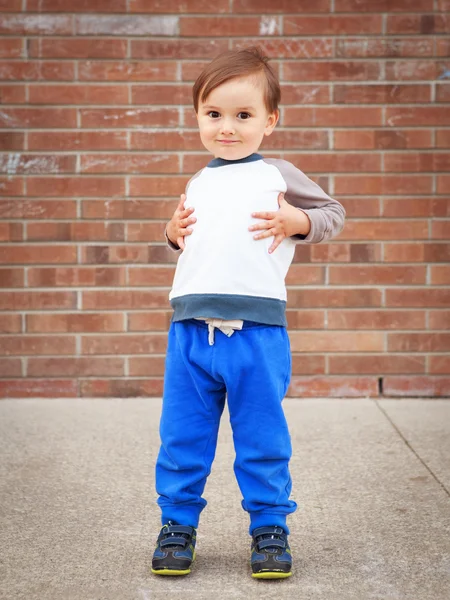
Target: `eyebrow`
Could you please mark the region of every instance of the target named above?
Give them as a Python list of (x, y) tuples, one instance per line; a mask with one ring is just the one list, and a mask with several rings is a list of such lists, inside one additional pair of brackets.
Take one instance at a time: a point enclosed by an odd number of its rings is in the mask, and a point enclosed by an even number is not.
[[(236, 110), (242, 110), (240, 111), (247, 110), (256, 110), (255, 108), (250, 106), (251, 107), (237, 107)], [(219, 108), (215, 106), (207, 105), (205, 105), (201, 108), (206, 109), (214, 109), (219, 110)]]

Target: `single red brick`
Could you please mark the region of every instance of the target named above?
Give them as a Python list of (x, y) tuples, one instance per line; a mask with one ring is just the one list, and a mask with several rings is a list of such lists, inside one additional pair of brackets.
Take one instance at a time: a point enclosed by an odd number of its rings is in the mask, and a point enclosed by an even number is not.
[(24, 104), (26, 101), (26, 90), (25, 85), (13, 85), (9, 84), (7, 85), (0, 85), (0, 102), (3, 104)]
[(82, 304), (84, 310), (115, 309), (115, 310), (128, 309), (139, 309), (152, 308), (165, 309), (169, 308), (168, 295), (168, 291), (157, 290), (147, 291), (137, 290), (89, 291), (82, 291)]
[[(303, 39), (299, 38), (285, 38), (274, 39), (246, 38), (243, 42), (241, 39), (233, 40), (233, 49), (243, 49), (249, 46), (260, 46), (265, 54), (272, 57), (283, 58), (324, 58), (333, 56), (333, 40), (329, 38)], [(262, 29), (265, 26), (261, 25)]]
[(433, 180), (432, 176), (424, 175), (411, 175), (407, 177), (392, 175), (372, 175), (368, 176), (356, 175), (335, 175), (335, 192), (339, 194), (368, 194), (372, 195), (385, 194), (432, 194)]
[(75, 76), (75, 63), (67, 61), (24, 61), (0, 61), (0, 69), (3, 80), (43, 81), (48, 80), (53, 81), (72, 81)]
[(432, 57), (434, 54), (433, 40), (426, 37), (416, 36), (408, 39), (400, 38), (358, 38), (336, 39), (336, 57), (363, 58), (372, 58), (381, 57), (385, 58), (402, 57)]
[(286, 314), (289, 330), (323, 329), (325, 328), (325, 311), (321, 310), (296, 310), (292, 309), (287, 311)]
[(22, 362), (19, 357), (16, 359), (0, 358), (0, 377), (21, 377), (22, 373)]
[(450, 289), (443, 289), (439, 288), (435, 289), (429, 288), (419, 289), (421, 290), (403, 288), (405, 289), (387, 289), (386, 294), (385, 305), (388, 307), (392, 306), (405, 307), (430, 307), (444, 308), (450, 305)]
[(33, 58), (105, 58), (111, 59), (115, 58), (124, 59), (127, 57), (127, 40), (116, 39), (62, 38), (43, 38), (28, 39), (28, 57)]
[(49, 12), (90, 12), (125, 13), (127, 10), (127, 4), (126, 0), (95, 0), (95, 3), (90, 0), (27, 0), (27, 10), (30, 12), (38, 12), (42, 13)]
[(0, 333), (17, 333), (22, 331), (22, 316), (18, 314), (3, 314), (5, 315), (0, 314)]
[(167, 331), (169, 328), (172, 316), (172, 311), (147, 311), (143, 312), (128, 312), (128, 331)]
[(122, 286), (126, 284), (126, 271), (125, 267), (81, 267), (77, 266), (73, 267), (28, 268), (28, 287), (75, 286)]
[(72, 35), (73, 31), (72, 17), (69, 15), (46, 15), (45, 20), (38, 15), (28, 14), (12, 14), (3, 16), (0, 22), (0, 33), (8, 35), (38, 35), (42, 36), (49, 35)]
[(58, 314), (28, 314), (26, 317), (26, 331), (31, 333), (64, 332), (72, 333), (87, 332), (116, 332), (125, 331), (125, 325), (124, 318), (122, 313), (107, 313), (103, 314), (93, 313), (62, 313)]
[(339, 81), (346, 80), (355, 81), (374, 80), (378, 79), (380, 74), (379, 65), (373, 62), (365, 61), (320, 61), (292, 61), (284, 63), (283, 69), (285, 81), (323, 81), (334, 80)]
[(329, 4), (328, 0), (302, 0), (302, 2), (293, 2), (290, 0), (234, 0), (233, 7), (233, 11), (237, 13), (294, 13), (329, 12)]
[(431, 285), (450, 285), (450, 266), (446, 265), (430, 265), (430, 281)]
[(438, 375), (439, 374), (448, 376), (448, 374), (450, 371), (450, 355), (443, 356), (439, 355), (429, 355), (429, 373)]
[(373, 12), (375, 7), (378, 12), (424, 12), (430, 9), (430, 4), (429, 0), (379, 0), (374, 8), (373, 2), (370, 0), (335, 0), (335, 12)]
[(450, 377), (442, 377), (420, 376), (414, 377), (410, 375), (406, 377), (392, 375), (384, 378), (383, 383), (383, 392), (385, 396), (394, 397), (429, 397), (450, 396)]
[(349, 35), (382, 34), (382, 15), (345, 15), (327, 14), (329, 15), (311, 16), (297, 16), (289, 15), (289, 17), (284, 19), (284, 35)]
[(192, 93), (191, 86), (185, 85), (154, 85), (139, 84), (131, 86), (131, 104), (160, 105), (174, 105), (178, 104), (191, 105), (192, 101)]
[(384, 261), (388, 263), (395, 262), (424, 262), (425, 256), (424, 244), (416, 242), (412, 243), (388, 243), (384, 244)]
[(75, 356), (66, 358), (27, 358), (27, 377), (39, 377), (45, 374), (48, 377), (65, 377), (122, 376), (125, 374), (124, 365), (124, 358), (116, 357), (80, 357)]
[[(0, 40), (0, 57), (5, 58), (21, 58), (24, 56), (23, 51), (23, 40), (20, 38), (5, 38)], [(18, 0), (18, 4), (20, 4), (22, 0)], [(8, 5), (10, 1), (8, 0)]]
[(147, 59), (178, 59), (181, 57), (184, 59), (194, 59), (203, 58), (207, 59), (229, 49), (227, 40), (215, 39), (200, 40), (196, 39), (173, 39), (167, 40), (163, 39), (141, 40), (130, 40), (130, 54), (131, 58)]
[(7, 398), (72, 398), (77, 397), (77, 381), (66, 379), (61, 380), (43, 379), (38, 380), (32, 379), (19, 379), (17, 380), (0, 380), (0, 397)]
[(373, 265), (365, 265), (363, 266), (331, 266), (329, 269), (329, 283), (340, 285), (357, 285), (363, 283), (366, 285), (398, 285), (413, 284), (415, 285), (426, 284), (426, 280), (427, 270), (425, 266), (411, 266)]
[(334, 85), (334, 102), (338, 103), (353, 104), (378, 104), (409, 103), (425, 103), (430, 101), (431, 97), (431, 85), (427, 84), (417, 85), (377, 84), (367, 84), (359, 85), (352, 84), (348, 85)]
[(107, 85), (109, 86), (97, 85), (70, 84), (72, 85), (29, 85), (29, 102), (33, 104), (56, 104), (60, 105), (69, 104), (78, 104), (82, 105), (99, 104), (128, 104), (128, 89), (126, 85)]
[(165, 358), (156, 356), (142, 357), (129, 357), (129, 375), (132, 377), (141, 376), (154, 377), (163, 376), (165, 371)]
[(93, 81), (142, 81), (146, 82), (151, 81), (177, 81), (177, 66), (176, 61), (171, 62), (165, 61), (137, 61), (133, 62), (132, 61), (80, 61), (79, 66), (79, 80)]
[(326, 373), (325, 358), (326, 357), (318, 355), (312, 355), (298, 354), (292, 353), (292, 375), (317, 375)]
[(82, 336), (82, 354), (103, 354), (108, 355), (112, 354), (116, 355), (125, 354), (160, 354), (165, 352), (167, 344), (167, 335), (164, 333), (154, 333), (150, 334), (94, 335)]
[(38, 128), (58, 128), (77, 127), (76, 109), (70, 108), (35, 108), (29, 107), (27, 108), (4, 108), (0, 114), (0, 126), (6, 128), (10, 127), (31, 129)]
[(450, 124), (450, 117), (448, 107), (434, 106), (431, 105), (427, 107), (386, 107), (386, 124), (390, 126), (403, 126), (407, 125), (430, 126), (442, 126)]
[(409, 373), (416, 374), (425, 372), (425, 358), (422, 356), (410, 356), (378, 355), (377, 354), (364, 356), (346, 355), (329, 357), (329, 374), (373, 374), (379, 376), (392, 373), (394, 374)]
[(178, 108), (144, 108), (134, 107), (129, 109), (117, 108), (108, 108), (80, 109), (81, 126), (88, 128), (138, 127), (161, 126), (169, 127), (179, 125), (179, 112)]
[(290, 336), (292, 351), (299, 352), (358, 352), (381, 351), (384, 349), (384, 334), (381, 332), (369, 332), (325, 331), (309, 331), (307, 337), (302, 333), (292, 332)]
[(12, 335), (2, 336), (0, 347), (1, 353), (6, 356), (13, 355), (23, 356), (30, 355), (52, 355), (56, 354), (71, 355), (75, 354), (75, 336), (52, 336), (22, 335), (18, 336)]
[(374, 376), (370, 377), (351, 377), (325, 376), (303, 376), (293, 377), (287, 393), (291, 397), (320, 397), (324, 398), (359, 397), (378, 397), (378, 378)]
[(223, 13), (230, 12), (229, 0), (217, 0), (213, 3), (208, 0), (184, 0), (181, 2), (178, 0), (154, 0), (150, 3), (146, 0), (129, 0), (129, 13), (144, 13), (149, 12), (153, 14), (162, 13), (162, 14), (173, 13)]
[(315, 108), (305, 107), (287, 107), (284, 111), (284, 115), (283, 126), (299, 126), (312, 127), (317, 126), (324, 127), (337, 126), (335, 127), (352, 126), (380, 126), (382, 123), (381, 107), (324, 107), (320, 106)]
[(399, 15), (387, 14), (386, 31), (387, 34), (427, 34), (446, 33), (450, 32), (448, 15), (438, 14), (421, 14)]
[(14, 246), (8, 245), (6, 246), (0, 246), (0, 263), (13, 264), (20, 264), (59, 263), (75, 263), (77, 260), (77, 251), (75, 246), (71, 246), (63, 245), (59, 246), (53, 245), (48, 246), (40, 245), (38, 253), (34, 246)]
[(92, 131), (76, 132), (72, 131), (58, 132), (34, 132), (30, 131), (28, 134), (28, 144), (30, 150), (96, 150), (118, 150), (127, 148), (126, 136), (126, 132), (116, 131)]
[(23, 220), (30, 219), (75, 219), (77, 214), (77, 204), (75, 200), (52, 200), (30, 199), (24, 199), (19, 202), (12, 200), (0, 200), (0, 214), (2, 218), (19, 218)]
[(152, 265), (142, 267), (136, 267), (130, 266), (128, 270), (129, 281), (129, 285), (134, 286), (153, 286), (157, 287), (162, 286), (171, 286), (175, 271), (175, 267), (160, 267)]
[(132, 380), (128, 378), (125, 380), (98, 380), (92, 379), (80, 382), (80, 393), (82, 397), (160, 397), (163, 392), (163, 378), (141, 379)]
[(424, 329), (426, 328), (426, 315), (424, 310), (408, 310), (402, 311), (383, 308), (378, 310), (370, 310), (370, 309), (346, 311), (338, 310), (328, 310), (328, 329), (350, 329), (354, 330), (363, 329), (373, 330)]
[(123, 177), (87, 177), (80, 176), (76, 177), (38, 177), (27, 177), (27, 189), (30, 196), (69, 197), (112, 197), (123, 196), (125, 192), (125, 183)]

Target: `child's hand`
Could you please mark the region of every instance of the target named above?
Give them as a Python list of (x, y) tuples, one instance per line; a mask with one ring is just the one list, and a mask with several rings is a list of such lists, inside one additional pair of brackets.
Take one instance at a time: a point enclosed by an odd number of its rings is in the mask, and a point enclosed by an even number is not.
[(180, 201), (170, 221), (167, 226), (166, 231), (168, 237), (172, 243), (176, 244), (183, 250), (185, 249), (184, 236), (191, 234), (193, 230), (187, 226), (197, 221), (195, 217), (188, 218), (194, 212), (194, 208), (184, 209), (184, 203), (186, 199), (186, 194), (181, 194)]
[(296, 234), (308, 235), (311, 225), (308, 216), (302, 211), (289, 204), (284, 198), (284, 193), (281, 192), (278, 197), (278, 201), (280, 208), (277, 212), (260, 212), (252, 213), (251, 217), (265, 219), (265, 221), (255, 224), (249, 227), (249, 231), (262, 230), (267, 230), (262, 233), (254, 235), (254, 239), (257, 240), (274, 236), (275, 239), (269, 249), (269, 253), (272, 253), (286, 237), (290, 237)]

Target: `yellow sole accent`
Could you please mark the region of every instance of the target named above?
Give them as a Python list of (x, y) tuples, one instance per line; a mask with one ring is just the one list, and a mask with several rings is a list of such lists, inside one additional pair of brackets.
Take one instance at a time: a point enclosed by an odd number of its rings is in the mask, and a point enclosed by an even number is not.
[(191, 571), (190, 569), (184, 570), (180, 570), (164, 569), (156, 570), (152, 568), (151, 572), (158, 575), (175, 576), (180, 576), (185, 575), (190, 573)]
[(254, 578), (263, 579), (280, 579), (290, 577), (292, 574), (292, 572), (286, 573), (287, 572), (266, 571), (262, 571), (264, 572), (256, 573), (252, 573), (252, 577)]
[[(166, 569), (155, 569), (151, 568), (151, 572), (158, 575), (173, 576), (181, 576), (189, 574), (191, 571), (191, 569), (182, 570)], [(194, 551), (193, 557), (191, 565), (192, 565), (194, 561), (196, 556), (196, 552)]]

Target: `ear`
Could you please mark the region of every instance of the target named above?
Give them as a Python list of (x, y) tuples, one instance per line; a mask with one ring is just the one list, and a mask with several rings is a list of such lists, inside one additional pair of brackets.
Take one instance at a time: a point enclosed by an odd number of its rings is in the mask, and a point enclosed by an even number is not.
[(274, 112), (269, 114), (267, 120), (266, 126), (264, 131), (264, 135), (269, 136), (272, 132), (276, 125), (279, 119), (279, 111), (277, 108)]

